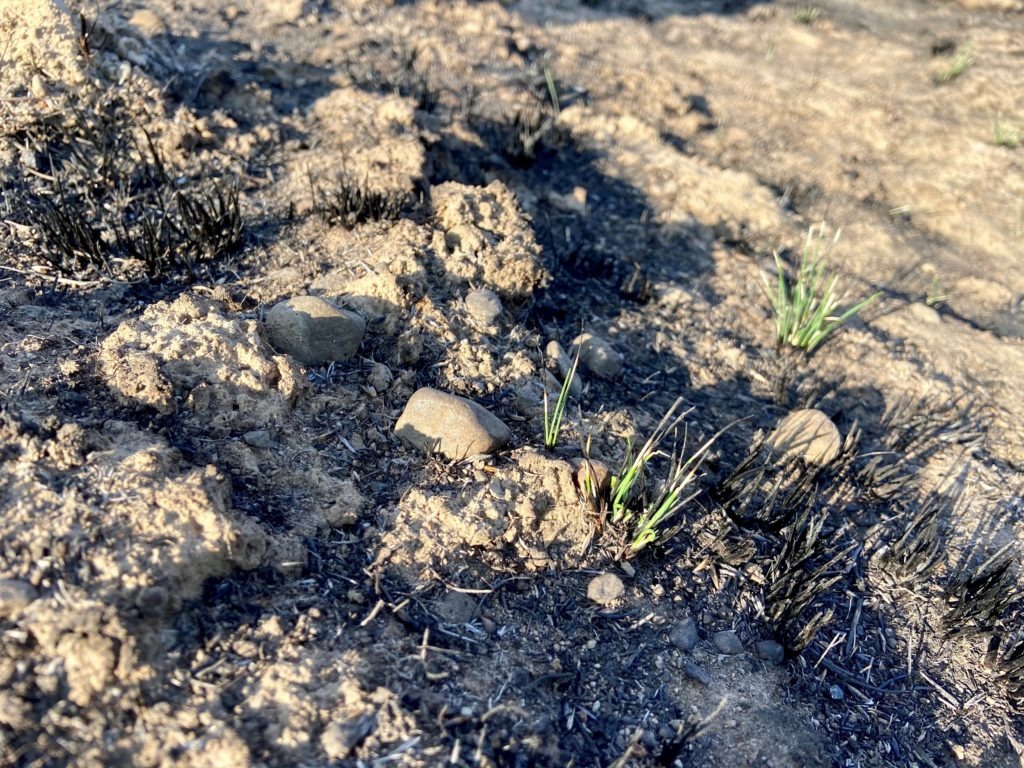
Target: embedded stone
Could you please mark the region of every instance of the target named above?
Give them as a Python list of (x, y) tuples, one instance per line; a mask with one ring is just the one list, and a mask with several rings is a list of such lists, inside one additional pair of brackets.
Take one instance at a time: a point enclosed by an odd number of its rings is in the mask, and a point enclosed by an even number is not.
[[(546, 348), (546, 354), (549, 360), (555, 364), (560, 382), (564, 382), (570, 373), (573, 372), (572, 381), (569, 386), (569, 396), (578, 399), (583, 395), (583, 384), (578, 374), (573, 371), (573, 361), (565, 351), (559, 342), (554, 340), (549, 342)], [(561, 383), (559, 383), (559, 392), (561, 389)]]
[(621, 598), (624, 593), (624, 584), (618, 576), (610, 573), (603, 573), (593, 578), (588, 584), (587, 595), (590, 600), (601, 605), (611, 605)]
[(697, 625), (695, 621), (692, 617), (688, 618), (676, 624), (670, 632), (669, 638), (673, 645), (683, 652), (688, 652), (692, 651), (699, 641), (699, 633)]
[(755, 644), (755, 653), (757, 657), (772, 664), (777, 665), (781, 664), (785, 657), (785, 651), (783, 646), (777, 642), (769, 639), (760, 641)]
[(299, 296), (278, 303), (265, 314), (265, 325), (270, 343), (279, 351), (290, 355), (305, 365), (321, 365), (350, 358), (358, 351), (365, 331), (366, 320), (356, 312), (340, 308), (321, 298), (313, 296)]
[(790, 413), (781, 421), (767, 444), (777, 455), (789, 458), (799, 458), (810, 464), (826, 465), (839, 456), (842, 444), (842, 438), (837, 428), (825, 413), (816, 409), (802, 409)]
[(742, 653), (744, 649), (742, 642), (734, 630), (724, 630), (715, 633), (711, 638), (717, 650), (723, 654), (734, 655)]
[(487, 289), (476, 289), (468, 292), (465, 297), (464, 302), (468, 314), (475, 323), (483, 328), (489, 328), (494, 326), (501, 315), (503, 310), (502, 302), (496, 293)]
[(509, 427), (497, 417), (478, 404), (468, 399), (430, 388), (422, 388), (412, 395), (397, 422), (394, 431), (396, 436), (417, 448), (429, 452), (438, 452), (450, 459), (459, 460), (472, 455), (493, 453), (507, 445), (512, 437)]
[(600, 378), (613, 379), (620, 375), (623, 367), (623, 356), (612, 347), (610, 343), (600, 337), (586, 332), (573, 339), (573, 346), (580, 346), (580, 362), (583, 367)]

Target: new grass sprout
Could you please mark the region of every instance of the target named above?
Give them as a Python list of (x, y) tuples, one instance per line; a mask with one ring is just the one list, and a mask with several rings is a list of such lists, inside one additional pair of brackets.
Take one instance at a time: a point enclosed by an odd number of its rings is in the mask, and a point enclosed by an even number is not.
[(960, 46), (956, 51), (951, 61), (947, 64), (939, 68), (934, 74), (934, 79), (937, 84), (947, 84), (952, 82), (962, 76), (975, 60), (970, 46)]
[(666, 539), (675, 532), (666, 528), (668, 520), (699, 493), (695, 483), (701, 466), (713, 444), (729, 427), (722, 430), (700, 446), (693, 454), (685, 458), (687, 438), (685, 431), (682, 452), (672, 452), (668, 476), (649, 498), (645, 498), (644, 489), (647, 469), (653, 457), (663, 455), (658, 447), (669, 434), (675, 431), (685, 417), (692, 412), (693, 408), (678, 412), (683, 400), (679, 398), (672, 406), (659, 423), (651, 435), (635, 455), (629, 443), (620, 472), (612, 477), (610, 492), (611, 522), (630, 525), (632, 529), (626, 556), (634, 555), (647, 546)]
[[(837, 314), (845, 297), (836, 294), (838, 276), (829, 272), (825, 258), (825, 249), (821, 246), (823, 227), (816, 234), (813, 226), (810, 231), (794, 278), (787, 278), (786, 268), (779, 254), (775, 254), (777, 281), (774, 292), (768, 289), (775, 315), (777, 341), (780, 347), (787, 345), (811, 353), (842, 325), (876, 300), (880, 293), (870, 295)], [(831, 244), (839, 239), (838, 231)]]
[(1018, 125), (1002, 120), (998, 119), (993, 122), (993, 140), (996, 145), (1005, 147), (1011, 149), (1019, 148), (1024, 142), (1024, 125)]
[(544, 443), (547, 450), (553, 450), (557, 445), (570, 389), (578, 367), (580, 352), (579, 347), (572, 364), (565, 377), (553, 409), (549, 409), (549, 400), (547, 387), (545, 385), (543, 400), (544, 432)]

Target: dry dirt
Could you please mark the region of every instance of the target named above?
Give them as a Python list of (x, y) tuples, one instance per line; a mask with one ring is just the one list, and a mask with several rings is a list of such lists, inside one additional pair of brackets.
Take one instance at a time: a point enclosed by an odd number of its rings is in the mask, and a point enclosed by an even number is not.
[[(90, 2), (69, 11), (60, 0), (6, 0), (0, 7), (0, 766), (1024, 766), (1024, 579), (1019, 561), (1024, 523), (1024, 184), (1024, 119), (1024, 4), (1016, 0), (822, 0), (818, 3), (664, 0)], [(576, 481), (583, 446), (612, 468), (650, 433), (678, 397), (687, 405), (690, 445), (732, 425), (713, 447), (674, 537), (628, 558), (627, 533), (586, 506)], [(842, 234), (827, 253), (850, 297), (880, 291), (881, 299), (809, 357), (778, 351), (765, 279), (773, 280), (776, 251), (792, 264), (811, 225)], [(392, 429), (411, 393), (426, 385), (476, 400), (512, 427), (513, 445), (499, 454), (450, 463), (400, 444)], [(261, 318), (273, 303), (310, 292), (367, 318), (358, 357), (310, 368), (271, 347)], [(588, 375), (555, 451), (545, 451), (536, 398), (548, 340), (569, 344), (583, 330), (607, 339), (626, 361), (617, 379)], [(825, 468), (774, 458), (761, 444), (786, 413), (811, 406), (826, 412), (845, 440), (840, 457)], [(235, 180), (242, 221), (237, 238), (215, 227), (153, 232), (146, 222), (217, 180)], [(505, 308), (494, 324), (480, 325), (463, 299), (475, 287), (495, 291)], [(591, 578), (604, 572), (623, 580), (622, 596), (598, 603), (587, 596)], [(712, 638), (734, 629), (744, 650), (725, 654)], [(762, 658), (766, 639), (785, 647), (782, 663)], [(138, 241), (168, 243), (152, 264)]]

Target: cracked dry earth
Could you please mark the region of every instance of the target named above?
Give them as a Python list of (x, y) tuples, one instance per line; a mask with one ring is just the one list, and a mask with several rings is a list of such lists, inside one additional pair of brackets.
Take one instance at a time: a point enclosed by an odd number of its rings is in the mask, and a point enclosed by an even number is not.
[[(6, 0), (0, 14), (0, 766), (1019, 766), (1024, 764), (1024, 609), (1019, 545), (1024, 534), (1024, 149), (1012, 146), (1024, 127), (1024, 10), (1018, 0), (823, 0), (819, 3), (662, 0), (513, 1), (235, 0), (64, 3)], [(649, 434), (680, 397), (691, 442), (733, 425), (713, 446), (674, 535), (629, 557), (628, 534), (581, 499), (581, 447), (612, 468)], [(776, 251), (792, 266), (811, 224), (842, 232), (827, 254), (850, 298), (880, 291), (880, 299), (808, 358), (777, 350), (765, 280), (774, 280)], [(395, 437), (395, 424), (413, 393), (425, 387), (470, 399), (508, 426), (507, 445), (489, 454), (434, 456)], [(267, 322), (278, 302), (312, 294), (358, 316), (357, 354), (324, 362), (289, 351)], [(545, 450), (539, 406), (551, 340), (568, 350), (581, 332), (604, 339), (623, 360), (621, 372), (583, 366), (557, 449)], [(186, 192), (221, 179), (238, 191), (240, 230), (198, 224), (153, 263), (144, 247), (179, 231), (145, 228), (166, 205), (187, 219)], [(818, 409), (840, 432), (828, 464), (774, 457), (761, 446), (789, 412)]]

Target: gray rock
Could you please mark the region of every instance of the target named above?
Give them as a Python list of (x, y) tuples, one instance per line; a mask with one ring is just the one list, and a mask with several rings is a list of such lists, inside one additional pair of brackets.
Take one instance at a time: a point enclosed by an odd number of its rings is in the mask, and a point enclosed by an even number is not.
[(254, 430), (245, 433), (242, 438), (245, 443), (249, 446), (264, 449), (268, 449), (272, 447), (273, 443), (269, 431), (264, 429)]
[(13, 615), (38, 598), (38, 592), (30, 583), (14, 579), (0, 579), (0, 618), (6, 618)]
[(538, 379), (530, 378), (524, 380), (516, 386), (516, 410), (523, 416), (531, 418), (542, 415), (543, 409), (543, 402), (544, 386)]
[(716, 648), (720, 653), (732, 655), (743, 653), (744, 649), (742, 642), (734, 630), (725, 630), (714, 633), (712, 640)]
[(342, 721), (336, 721), (328, 725), (321, 734), (320, 743), (329, 759), (336, 760), (345, 758), (376, 729), (377, 723), (376, 716), (372, 713), (368, 713)]
[(694, 618), (690, 617), (674, 625), (670, 632), (669, 638), (673, 645), (680, 650), (684, 652), (688, 652), (692, 651), (699, 641), (700, 637), (697, 625)]
[(464, 301), (467, 312), (474, 323), (483, 328), (489, 328), (494, 326), (502, 314), (503, 308), (502, 302), (496, 293), (487, 289), (473, 289), (466, 294)]
[(763, 640), (755, 643), (755, 654), (761, 659), (775, 665), (781, 664), (785, 656), (785, 651), (782, 645), (772, 640)]
[[(548, 359), (554, 362), (558, 372), (559, 384), (556, 394), (560, 392), (562, 384), (566, 379), (573, 367), (573, 360), (565, 351), (559, 342), (553, 340), (548, 343), (545, 351)], [(569, 388), (569, 396), (578, 399), (583, 395), (583, 385), (578, 373), (574, 373)]]
[(845, 699), (845, 693), (842, 687), (837, 684), (833, 684), (829, 689), (829, 694), (832, 699), (838, 701)]
[(395, 426), (395, 435), (417, 448), (426, 451), (436, 451), (450, 459), (463, 459), (471, 455), (493, 453), (509, 443), (512, 435), (507, 425), (480, 405), (468, 399), (430, 388), (422, 388), (412, 395)]
[(683, 665), (683, 670), (687, 677), (700, 683), (705, 686), (710, 686), (711, 678), (707, 671), (698, 665), (689, 660), (684, 660)]
[(781, 421), (767, 444), (777, 455), (789, 458), (800, 458), (809, 463), (824, 465), (834, 460), (839, 455), (842, 444), (842, 438), (837, 428), (825, 413), (816, 409), (802, 409), (790, 413)]
[(611, 605), (621, 598), (624, 593), (624, 584), (618, 576), (610, 573), (604, 573), (593, 578), (588, 584), (587, 595), (590, 600), (601, 605)]
[(311, 296), (299, 296), (278, 303), (265, 314), (265, 325), (269, 341), (276, 350), (290, 355), (305, 365), (320, 365), (335, 361), (345, 360), (355, 355), (359, 348), (365, 331), (366, 320), (356, 312), (340, 308), (322, 298)]
[(623, 356), (612, 347), (610, 343), (600, 337), (586, 332), (573, 339), (573, 346), (580, 346), (580, 360), (583, 367), (597, 376), (606, 379), (615, 379), (621, 374), (623, 366)]
[(385, 364), (374, 362), (368, 379), (368, 383), (378, 394), (385, 392), (391, 385), (394, 378), (390, 369)]

